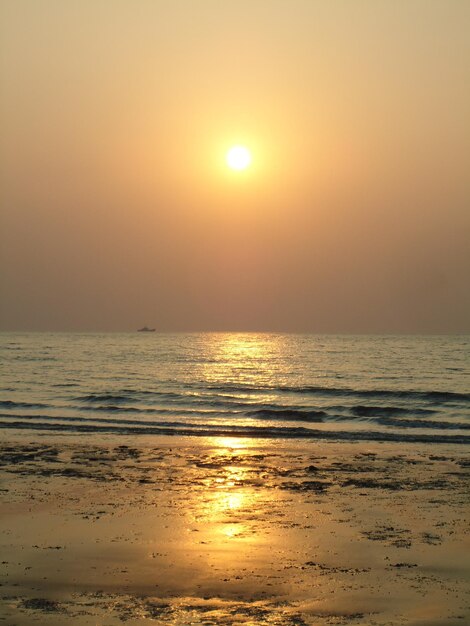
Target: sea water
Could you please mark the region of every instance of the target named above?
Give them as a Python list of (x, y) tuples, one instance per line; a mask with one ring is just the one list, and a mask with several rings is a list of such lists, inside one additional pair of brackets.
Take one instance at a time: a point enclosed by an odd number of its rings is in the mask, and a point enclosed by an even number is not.
[(91, 437), (96, 433), (139, 435), (172, 435), (346, 440), (409, 441), (436, 443), (470, 443), (470, 336), (333, 336), (329, 335), (214, 333), (166, 334), (148, 333), (1, 333), (0, 428), (32, 433), (81, 433)]

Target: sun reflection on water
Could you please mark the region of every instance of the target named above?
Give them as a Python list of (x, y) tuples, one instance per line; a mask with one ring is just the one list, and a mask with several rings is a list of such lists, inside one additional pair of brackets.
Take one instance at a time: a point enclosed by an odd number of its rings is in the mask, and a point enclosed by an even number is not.
[(233, 450), (240, 450), (247, 449), (253, 445), (253, 441), (245, 438), (235, 437), (213, 437), (208, 440), (216, 447), (219, 448), (214, 452), (217, 454), (223, 454), (229, 452)]
[(282, 345), (282, 338), (274, 335), (256, 334), (225, 333), (223, 334), (214, 334), (205, 345), (206, 357), (202, 367), (202, 373), (205, 381), (212, 384), (227, 383), (249, 385), (269, 385), (277, 372), (277, 362), (283, 355), (285, 351)]

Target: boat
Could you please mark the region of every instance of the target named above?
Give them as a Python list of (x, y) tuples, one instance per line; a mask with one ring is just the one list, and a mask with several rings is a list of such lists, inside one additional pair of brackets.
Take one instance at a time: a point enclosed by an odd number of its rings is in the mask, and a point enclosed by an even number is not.
[(156, 329), (154, 328), (150, 328), (146, 326), (143, 327), (137, 330), (137, 332), (155, 332)]

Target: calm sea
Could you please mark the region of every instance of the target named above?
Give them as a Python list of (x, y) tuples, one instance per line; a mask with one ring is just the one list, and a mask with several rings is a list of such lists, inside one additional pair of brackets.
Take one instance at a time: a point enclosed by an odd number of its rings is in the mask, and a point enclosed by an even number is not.
[(85, 434), (104, 433), (141, 435), (242, 436), (280, 438), (470, 443), (470, 337), (336, 336), (213, 333), (177, 334), (140, 333), (126, 334), (95, 334), (1, 333), (0, 338), (2, 373), (0, 385), (0, 429)]

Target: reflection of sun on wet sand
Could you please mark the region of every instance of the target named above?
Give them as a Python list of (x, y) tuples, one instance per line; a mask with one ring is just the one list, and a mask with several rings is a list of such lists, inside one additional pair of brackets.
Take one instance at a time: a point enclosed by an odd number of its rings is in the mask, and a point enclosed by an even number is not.
[(266, 533), (256, 527), (262, 506), (262, 493), (253, 483), (252, 468), (246, 464), (251, 455), (248, 440), (229, 438), (214, 438), (212, 443), (216, 446), (209, 460), (196, 462), (196, 467), (206, 470), (206, 477), (201, 480), (206, 488), (201, 491), (195, 489), (189, 506), (192, 518), (197, 525), (197, 530), (200, 535), (200, 544), (206, 546), (205, 555), (209, 566), (214, 569), (226, 569), (235, 566), (240, 569), (246, 564), (258, 563), (264, 550), (268, 549)]
[(122, 445), (110, 439), (89, 447), (72, 439), (56, 439), (54, 444), (26, 443), (20, 438), (2, 446), (3, 514), (1, 521), (2, 583), (2, 611), (7, 623), (25, 624), (136, 624), (275, 625), (378, 624), (451, 625), (469, 618), (465, 607), (466, 547), (465, 521), (468, 503), (468, 465), (459, 446), (433, 454), (420, 445), (401, 446), (399, 454), (393, 444), (369, 445), (367, 450), (356, 444), (310, 444), (263, 442), (247, 439), (152, 439), (135, 447), (135, 441)]

